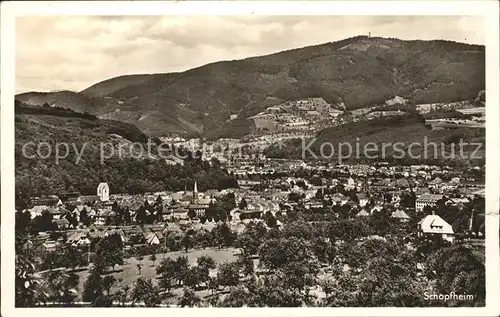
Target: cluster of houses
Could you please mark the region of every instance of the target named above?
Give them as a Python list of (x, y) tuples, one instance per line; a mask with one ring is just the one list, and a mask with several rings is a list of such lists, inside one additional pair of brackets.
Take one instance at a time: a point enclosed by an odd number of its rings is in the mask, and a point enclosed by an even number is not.
[(309, 98), (302, 100), (289, 101), (282, 104), (269, 107), (265, 110), (253, 116), (248, 118), (250, 125), (250, 134), (262, 135), (295, 131), (315, 131), (335, 124), (336, 118), (344, 112), (333, 107), (321, 98)]
[[(436, 214), (427, 215), (423, 212), (426, 207), (436, 208), (439, 202), (456, 206), (460, 209), (472, 201), (475, 195), (484, 195), (484, 188), (467, 186), (451, 169), (427, 166), (397, 167), (382, 164), (376, 167), (363, 165), (326, 167), (322, 166), (311, 166), (304, 163), (290, 161), (286, 164), (293, 165), (292, 169), (299, 167), (306, 171), (314, 171), (321, 177), (323, 171), (334, 171), (338, 173), (336, 178), (319, 177), (321, 183), (314, 185), (304, 177), (278, 177), (264, 182), (260, 180), (252, 182), (259, 184), (258, 190), (253, 186), (242, 185), (239, 189), (211, 190), (200, 193), (195, 182), (193, 189), (177, 192), (159, 192), (142, 195), (110, 194), (108, 183), (100, 183), (97, 188), (96, 195), (69, 197), (64, 202), (56, 196), (34, 197), (28, 209), (32, 219), (48, 212), (59, 230), (67, 230), (69, 243), (86, 244), (89, 236), (109, 234), (116, 231), (127, 241), (131, 235), (130, 230), (143, 237), (142, 242), (153, 245), (161, 243), (165, 234), (165, 230), (183, 232), (189, 229), (198, 230), (211, 230), (216, 224), (212, 221), (200, 221), (205, 217), (207, 209), (222, 196), (230, 192), (234, 193), (237, 207), (230, 211), (229, 224), (234, 231), (241, 232), (248, 221), (262, 221), (266, 214), (286, 216), (287, 211), (297, 207), (298, 202), (290, 199), (292, 193), (300, 197), (300, 204), (306, 212), (321, 208), (333, 211), (336, 206), (348, 206), (350, 211), (354, 211), (356, 217), (368, 217), (388, 206), (392, 212), (391, 217), (401, 222), (408, 222), (412, 213), (421, 214), (422, 219), (418, 224), (419, 235), (438, 235), (449, 241), (453, 241), (455, 234), (451, 225)], [(153, 206), (157, 213), (154, 223), (148, 226), (129, 226), (121, 225), (115, 230), (109, 219), (117, 215), (114, 205), (129, 211), (132, 219), (145, 204)], [(84, 210), (91, 221), (83, 226), (80, 216)], [(413, 194), (414, 208), (401, 200)], [(44, 248), (49, 249), (55, 245), (53, 241), (46, 241)], [(243, 198), (246, 202), (243, 208), (238, 207)], [(253, 169), (250, 173), (259, 174), (259, 170)], [(276, 225), (280, 228), (281, 222), (277, 221)], [(77, 221), (73, 221), (68, 221), (72, 217)]]

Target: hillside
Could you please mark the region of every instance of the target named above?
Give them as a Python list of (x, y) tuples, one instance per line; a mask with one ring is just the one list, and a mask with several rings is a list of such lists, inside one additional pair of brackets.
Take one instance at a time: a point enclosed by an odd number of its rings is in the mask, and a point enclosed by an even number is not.
[[(322, 130), (316, 136), (310, 146), (311, 140), (302, 141), (297, 139), (288, 141), (280, 146), (274, 144), (264, 152), (268, 157), (281, 158), (302, 158), (303, 149), (307, 159), (314, 158), (313, 154), (320, 158), (321, 146), (326, 143), (333, 145), (335, 155), (331, 156), (331, 145), (323, 146), (324, 159), (337, 164), (339, 152), (344, 157), (349, 157), (343, 162), (394, 161), (402, 163), (442, 163), (446, 162), (453, 165), (467, 166), (471, 164), (483, 166), (485, 161), (485, 129), (474, 129), (432, 130), (425, 124), (425, 120), (419, 115), (409, 114), (402, 116), (388, 117), (346, 124)], [(472, 154), (476, 150), (476, 145), (464, 145), (464, 158), (457, 157), (450, 159), (451, 152), (460, 157), (459, 143), (461, 138), (464, 143), (482, 143), (481, 149), (476, 153)], [(348, 145), (340, 146), (345, 143), (350, 144), (353, 153), (349, 156)], [(364, 147), (369, 148), (376, 148), (376, 150), (369, 150), (365, 156)], [(428, 145), (427, 156), (424, 150), (426, 143)], [(371, 141), (376, 145), (365, 145)], [(355, 150), (358, 143), (360, 151)], [(404, 150), (404, 156), (399, 149)], [(436, 150), (432, 143), (437, 145)], [(394, 145), (399, 142), (403, 144)], [(387, 145), (384, 151), (384, 144)]]
[[(167, 165), (164, 160), (158, 159), (157, 152), (153, 146), (151, 158), (148, 158), (147, 143), (149, 138), (132, 124), (100, 119), (88, 114), (81, 114), (64, 108), (34, 107), (16, 101), (15, 118), (15, 154), (16, 192), (29, 196), (76, 191), (88, 195), (95, 195), (97, 185), (103, 181), (107, 181), (112, 193), (142, 193), (147, 191), (182, 190), (187, 182), (192, 186), (193, 179), (197, 179), (199, 188), (225, 188), (234, 183), (225, 171), (213, 169), (201, 162), (187, 162), (185, 167)], [(56, 150), (59, 150), (60, 160), (56, 159)], [(102, 165), (100, 157), (105, 157)], [(37, 154), (37, 145), (41, 145)], [(51, 149), (49, 154), (48, 143)]]
[[(470, 45), (447, 41), (408, 41), (360, 36), (339, 41), (285, 51), (269, 55), (238, 60), (217, 62), (180, 73), (122, 76), (98, 83), (77, 94), (81, 97), (76, 105), (66, 104), (76, 111), (85, 110), (100, 117), (132, 123), (149, 135), (162, 135), (173, 132), (185, 134), (202, 134), (212, 136), (238, 136), (245, 130), (246, 118), (264, 109), (270, 100), (291, 100), (310, 97), (321, 97), (333, 105), (343, 101), (349, 110), (381, 103), (397, 95), (406, 97), (413, 104), (471, 100), (485, 87), (485, 61), (484, 46)], [(239, 114), (239, 122), (227, 122), (231, 114)], [(37, 100), (38, 104), (50, 97), (45, 95)]]
[(30, 106), (41, 106), (45, 104), (56, 107), (68, 108), (81, 113), (94, 109), (98, 109), (104, 107), (104, 100), (100, 98), (92, 98), (76, 92), (68, 91), (60, 91), (58, 92), (51, 92), (47, 93), (39, 92), (29, 92), (16, 95), (15, 99)]

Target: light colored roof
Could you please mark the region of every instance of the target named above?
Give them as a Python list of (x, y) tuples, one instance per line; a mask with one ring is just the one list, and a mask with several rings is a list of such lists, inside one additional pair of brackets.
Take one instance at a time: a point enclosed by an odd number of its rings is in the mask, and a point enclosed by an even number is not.
[(101, 182), (98, 186), (98, 190), (101, 188), (105, 187), (109, 187), (107, 183), (108, 182)]
[(415, 201), (420, 202), (436, 202), (442, 199), (443, 195), (429, 194), (423, 194)]
[(83, 232), (76, 232), (66, 239), (70, 242), (77, 241), (81, 239), (82, 238), (86, 237), (86, 234)]
[(364, 210), (359, 211), (356, 216), (368, 216), (370, 215), (367, 211), (363, 209)]
[(39, 205), (35, 206), (27, 210), (30, 211), (32, 213), (41, 213), (43, 211), (48, 209), (49, 207), (45, 205)]
[(198, 203), (200, 204), (204, 204), (206, 205), (210, 204), (211, 200), (210, 198), (200, 198), (202, 199), (198, 199)]
[(428, 215), (424, 218), (418, 223), (424, 233), (450, 234), (454, 234), (454, 232), (452, 226), (439, 216), (437, 215)]
[(145, 238), (148, 244), (158, 244), (154, 242), (156, 238), (159, 242), (159, 238), (160, 239), (155, 233), (149, 232), (145, 234)]
[(391, 218), (406, 219), (410, 219), (410, 218), (403, 210), (399, 209), (398, 209), (391, 214)]
[(69, 221), (67, 219), (63, 218), (61, 219), (57, 219), (52, 222), (54, 222), (59, 225), (65, 225), (63, 224), (68, 225), (69, 223)]

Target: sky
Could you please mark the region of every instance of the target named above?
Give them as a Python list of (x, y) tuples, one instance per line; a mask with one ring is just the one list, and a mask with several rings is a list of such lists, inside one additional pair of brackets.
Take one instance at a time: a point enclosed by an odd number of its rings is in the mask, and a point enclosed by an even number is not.
[(471, 16), (237, 16), (171, 16), (40, 16), (18, 17), (16, 21), (16, 92), (65, 90), (80, 91), (102, 80), (126, 74), (161, 73), (183, 71), (215, 61), (231, 60), (272, 53), (288, 49), (335, 41), (358, 35), (368, 35), (380, 37), (393, 37), (407, 40), (416, 39), (428, 40), (441, 39), (485, 45), (485, 32), (482, 18)]

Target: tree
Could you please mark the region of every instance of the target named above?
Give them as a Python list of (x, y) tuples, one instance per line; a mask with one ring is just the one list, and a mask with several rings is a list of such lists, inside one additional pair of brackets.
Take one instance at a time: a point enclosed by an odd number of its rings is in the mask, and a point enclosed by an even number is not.
[(155, 266), (155, 262), (157, 258), (156, 255), (156, 254), (153, 253), (149, 258), (149, 261), (150, 259), (153, 263), (153, 266)]
[(250, 303), (251, 306), (266, 307), (297, 307), (301, 306), (303, 302), (300, 296), (292, 291), (285, 288), (280, 281), (277, 276), (272, 275), (264, 279), (264, 283), (256, 288), (256, 294), (255, 298), (254, 303)]
[(103, 280), (101, 275), (103, 268), (101, 265), (97, 264), (92, 267), (89, 275), (86, 280), (84, 284), (84, 288), (82, 296), (84, 301), (91, 302), (92, 306), (97, 307), (109, 307), (113, 304), (110, 298), (104, 294)]
[(188, 273), (190, 267), (188, 259), (186, 256), (179, 256), (174, 262), (175, 277), (179, 285), (185, 281), (185, 278)]
[(49, 295), (48, 299), (55, 302), (64, 303), (67, 307), (77, 296), (77, 289), (79, 280), (79, 276), (73, 273), (68, 274), (60, 270), (55, 271), (49, 271), (45, 279), (47, 287), (49, 291)]
[(203, 273), (201, 269), (197, 266), (194, 266), (189, 269), (186, 274), (184, 280), (184, 285), (191, 288), (196, 289), (198, 286), (202, 281), (203, 277)]
[(192, 236), (188, 233), (186, 233), (183, 238), (182, 241), (182, 245), (184, 246), (185, 252), (188, 252), (189, 248), (191, 248), (193, 244), (193, 241)]
[(301, 194), (300, 194), (296, 192), (291, 192), (288, 197), (288, 200), (292, 202), (299, 202), (302, 198)]
[(436, 273), (429, 276), (435, 277), (437, 281), (437, 287), (440, 292), (447, 293), (454, 291), (458, 293), (464, 291), (465, 294), (475, 294), (475, 301), (484, 301), (485, 291), (485, 266), (472, 251), (472, 250), (464, 246), (459, 245), (442, 248), (436, 251), (428, 258), (427, 263), (430, 273)]
[(192, 219), (196, 218), (196, 214), (195, 210), (191, 209), (190, 208), (187, 214), (190, 219)]
[(252, 255), (256, 254), (261, 244), (261, 240), (266, 240), (268, 236), (268, 230), (263, 223), (259, 222), (260, 223), (251, 223), (242, 234), (238, 235), (234, 245), (242, 250), (242, 252), (247, 254)]
[(305, 262), (313, 257), (306, 243), (303, 239), (299, 239), (295, 237), (288, 238), (278, 238), (268, 239), (263, 245), (260, 251), (259, 256), (260, 261), (259, 266), (268, 268), (272, 270), (283, 268), (287, 263), (296, 262), (304, 263)]
[(103, 288), (106, 292), (108, 296), (110, 296), (110, 292), (111, 288), (116, 281), (116, 279), (114, 276), (110, 275), (106, 275), (103, 279), (102, 284), (103, 284)]
[(15, 261), (15, 303), (16, 307), (33, 307), (37, 304), (43, 303), (47, 301), (47, 295), (42, 291), (41, 286), (42, 282), (40, 278), (35, 275), (35, 264), (31, 254), (26, 253), (22, 250), (22, 246), (26, 239), (16, 231), (15, 244), (15, 250), (16, 254)]
[(139, 278), (134, 285), (131, 297), (134, 302), (139, 301), (143, 301), (146, 307), (153, 307), (158, 306), (161, 302), (161, 298), (159, 294), (159, 288), (152, 283), (151, 279), (146, 280)]
[(324, 198), (324, 194), (322, 189), (318, 189), (315, 194), (315, 198), (319, 200), (323, 200)]
[(111, 267), (114, 269), (114, 265), (123, 265), (123, 254), (121, 237), (117, 234), (113, 234), (106, 237), (101, 240), (98, 244), (96, 250), (96, 260), (102, 262), (105, 267)]
[(204, 255), (197, 258), (197, 265), (200, 270), (201, 275), (200, 276), (200, 282), (204, 283), (208, 283), (210, 276), (209, 274), (211, 269), (215, 269), (216, 268), (216, 264), (213, 258), (209, 256), (205, 255)]
[(237, 262), (242, 271), (242, 273), (246, 276), (250, 275), (254, 273), (254, 263), (252, 259), (246, 254), (243, 254), (238, 260)]
[(239, 268), (237, 264), (233, 263), (226, 262), (220, 264), (219, 267), (217, 274), (217, 279), (218, 285), (225, 286), (234, 286), (238, 285), (239, 279)]
[(184, 307), (188, 306), (189, 307), (193, 307), (199, 304), (200, 304), (201, 300), (194, 292), (194, 291), (188, 288), (184, 288), (183, 294), (179, 301), (179, 306)]
[(218, 245), (219, 249), (223, 246), (227, 247), (231, 246), (234, 241), (236, 238), (236, 233), (232, 232), (227, 223), (223, 223), (218, 225), (213, 229), (212, 229), (211, 233)]
[(29, 224), (31, 219), (30, 212), (27, 210), (23, 211), (19, 210), (15, 212), (15, 228), (16, 232), (23, 232), (27, 230)]
[(77, 266), (81, 266), (85, 264), (85, 258), (81, 250), (77, 249), (76, 247), (70, 246), (64, 249), (63, 255), (63, 259), (66, 266), (71, 268), (73, 272)]
[(240, 286), (231, 290), (231, 291), (228, 296), (226, 296), (220, 305), (222, 307), (242, 307), (254, 301), (253, 296), (248, 290), (241, 286)]
[(176, 267), (176, 261), (169, 258), (164, 258), (160, 263), (159, 267), (157, 267), (156, 272), (159, 276), (158, 278), (159, 282), (159, 287), (169, 293), (172, 287), (177, 276)]
[(245, 198), (242, 198), (240, 202), (238, 208), (242, 210), (243, 210), (247, 208), (248, 204)]
[(116, 293), (122, 306), (128, 301), (128, 296), (130, 289), (131, 288), (127, 285), (126, 285)]
[(137, 223), (142, 224), (144, 224), (146, 221), (146, 215), (147, 217), (146, 211), (146, 207), (142, 206), (141, 205), (137, 211), (135, 219)]
[(90, 225), (90, 218), (85, 207), (80, 211), (79, 220), (79, 221), (87, 227), (91, 226)]

